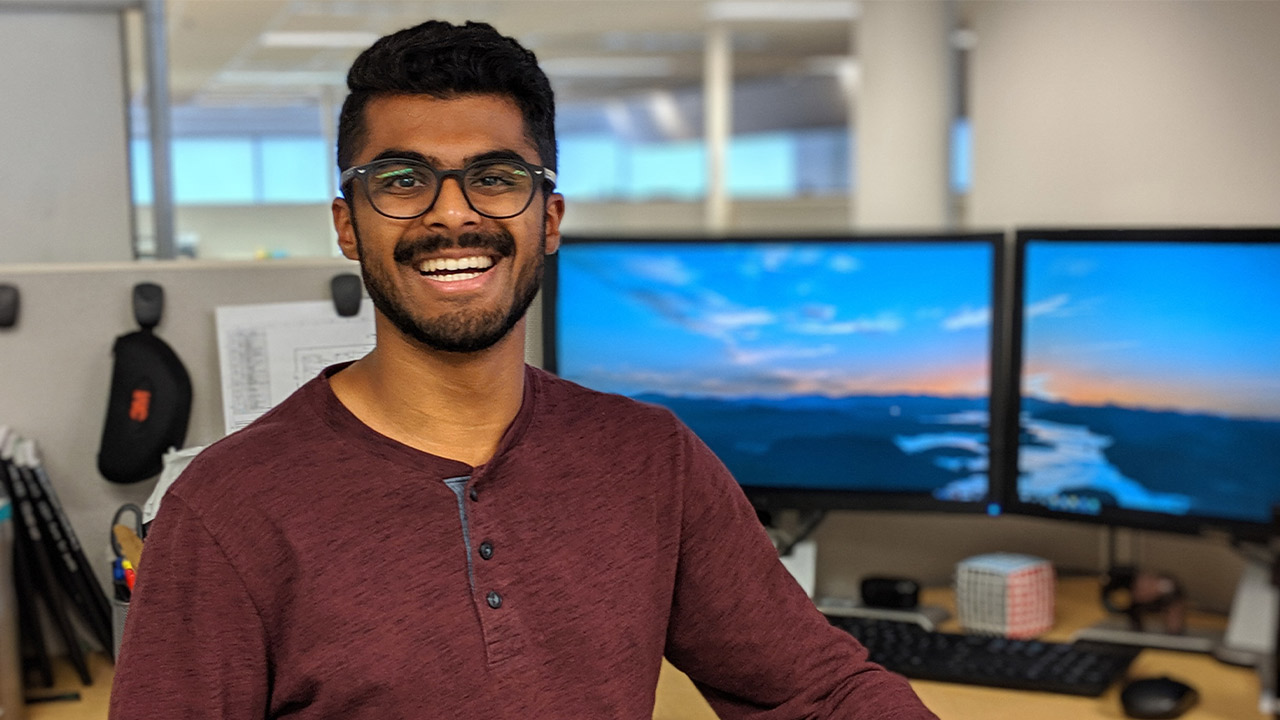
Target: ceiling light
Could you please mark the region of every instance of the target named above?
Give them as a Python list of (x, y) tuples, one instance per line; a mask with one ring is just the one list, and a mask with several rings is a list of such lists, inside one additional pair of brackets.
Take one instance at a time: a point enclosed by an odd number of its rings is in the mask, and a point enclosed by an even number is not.
[(263, 86), (280, 87), (346, 85), (346, 72), (316, 71), (222, 71), (215, 76), (214, 82), (221, 85), (240, 86)]
[(548, 76), (571, 77), (665, 77), (673, 74), (674, 66), (671, 58), (661, 57), (571, 57), (567, 58), (550, 58), (539, 63)]
[(377, 33), (354, 31), (271, 31), (262, 33), (259, 38), (260, 45), (264, 47), (319, 48), (367, 48), (381, 37)]
[(860, 15), (860, 3), (846, 0), (722, 0), (711, 3), (708, 9), (708, 18), (715, 21), (853, 21)]

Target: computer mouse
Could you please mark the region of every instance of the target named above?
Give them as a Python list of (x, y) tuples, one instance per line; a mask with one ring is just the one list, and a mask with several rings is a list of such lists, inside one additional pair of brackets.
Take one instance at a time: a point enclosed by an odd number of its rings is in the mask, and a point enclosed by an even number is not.
[(1124, 687), (1120, 696), (1123, 709), (1127, 717), (1147, 719), (1177, 718), (1196, 704), (1199, 698), (1198, 692), (1191, 686), (1166, 676), (1135, 679)]

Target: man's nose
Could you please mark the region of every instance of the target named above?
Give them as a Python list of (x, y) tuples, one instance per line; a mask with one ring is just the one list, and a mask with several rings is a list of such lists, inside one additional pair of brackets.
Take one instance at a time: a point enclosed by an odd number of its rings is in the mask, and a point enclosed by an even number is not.
[(483, 217), (471, 207), (462, 189), (462, 178), (455, 175), (442, 178), (440, 189), (434, 204), (422, 218), (430, 224), (454, 228), (466, 227), (479, 224)]

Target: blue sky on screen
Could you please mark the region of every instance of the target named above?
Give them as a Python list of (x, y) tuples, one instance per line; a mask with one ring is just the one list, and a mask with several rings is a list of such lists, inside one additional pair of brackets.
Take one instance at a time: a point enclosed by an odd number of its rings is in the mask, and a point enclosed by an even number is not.
[(1280, 245), (1045, 242), (1028, 246), (1025, 294), (1024, 394), (1085, 405), (1103, 404), (1280, 419)]
[(560, 251), (557, 316), (559, 374), (597, 389), (633, 395), (646, 392), (701, 396), (756, 397), (921, 394), (948, 396), (979, 396), (987, 391), (992, 252), (986, 245), (958, 244), (792, 242), (787, 244), (663, 243), (566, 244)]

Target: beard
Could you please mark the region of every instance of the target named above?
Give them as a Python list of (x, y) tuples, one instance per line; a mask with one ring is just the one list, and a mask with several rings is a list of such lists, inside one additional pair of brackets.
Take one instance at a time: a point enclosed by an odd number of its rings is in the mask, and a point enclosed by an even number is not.
[[(414, 310), (396, 289), (390, 272), (377, 268), (366, 257), (359, 230), (352, 218), (364, 284), (376, 309), (405, 336), (433, 350), (455, 353), (473, 353), (488, 349), (507, 336), (523, 317), (540, 289), (545, 265), (546, 229), (540, 229), (539, 241), (532, 258), (526, 265), (515, 270), (515, 285), (509, 306), (487, 310), (463, 309), (445, 312), (434, 318), (426, 319), (416, 316)], [(454, 241), (439, 234), (398, 241), (393, 253), (394, 265), (411, 265), (413, 258), (449, 247), (471, 248), (491, 250), (504, 258), (512, 258), (516, 251), (515, 240), (505, 228), (493, 232), (464, 234)]]

